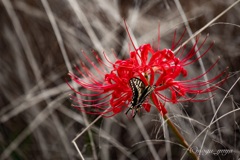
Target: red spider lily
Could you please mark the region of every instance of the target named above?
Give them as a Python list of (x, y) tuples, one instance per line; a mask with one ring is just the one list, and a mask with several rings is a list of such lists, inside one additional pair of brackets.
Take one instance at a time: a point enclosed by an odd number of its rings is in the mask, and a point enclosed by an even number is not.
[[(80, 96), (76, 97), (72, 96), (72, 98), (76, 103), (75, 107), (84, 112), (91, 114), (100, 114), (104, 116), (112, 116), (131, 106), (131, 102), (133, 97), (133, 93), (128, 81), (134, 77), (138, 78), (143, 82), (145, 86), (154, 86), (155, 88), (149, 95), (153, 103), (156, 107), (163, 115), (167, 113), (167, 111), (164, 106), (165, 102), (177, 103), (183, 101), (196, 101), (207, 100), (205, 99), (196, 99), (197, 95), (211, 92), (218, 88), (227, 78), (227, 74), (226, 70), (222, 72), (213, 78), (206, 81), (201, 81), (201, 78), (211, 70), (217, 63), (219, 59), (203, 74), (191, 79), (185, 80), (178, 80), (179, 77), (186, 78), (187, 76), (187, 71), (184, 67), (197, 61), (208, 52), (212, 45), (198, 57), (196, 57), (196, 52), (201, 49), (206, 40), (206, 39), (200, 44), (197, 50), (196, 49), (199, 38), (196, 39), (196, 44), (185, 54), (185, 47), (181, 47), (175, 55), (173, 49), (181, 42), (183, 35), (175, 45), (173, 42), (172, 49), (154, 50), (150, 44), (144, 44), (137, 48), (133, 45), (135, 49), (134, 51), (130, 52), (129, 58), (123, 60), (117, 59), (114, 63), (110, 62), (109, 58), (104, 54), (108, 64), (104, 63), (97, 55), (94, 51), (93, 53), (98, 63), (96, 64), (90, 60), (84, 52), (83, 53), (87, 61), (92, 66), (89, 68), (82, 63), (80, 68), (76, 67), (77, 72), (80, 74), (81, 78), (73, 73), (69, 73), (69, 75), (73, 81), (80, 85), (86, 91), (77, 91), (70, 85), (69, 85), (74, 92)], [(148, 113), (150, 110), (151, 104), (147, 98), (141, 105)], [(110, 63), (110, 72), (106, 72), (109, 68)], [(164, 94), (166, 90), (169, 94)], [(222, 77), (222, 80), (218, 80)]]

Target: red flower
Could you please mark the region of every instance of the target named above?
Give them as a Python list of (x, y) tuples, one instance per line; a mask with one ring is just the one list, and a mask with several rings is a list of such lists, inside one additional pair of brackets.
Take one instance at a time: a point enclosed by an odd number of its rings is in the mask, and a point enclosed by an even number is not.
[[(108, 62), (108, 65), (99, 58), (95, 52), (93, 52), (97, 60), (98, 64), (95, 64), (83, 53), (91, 67), (87, 68), (82, 62), (80, 68), (76, 66), (76, 69), (82, 78), (73, 73), (69, 73), (70, 78), (82, 87), (80, 91), (75, 90), (71, 85), (69, 85), (75, 93), (81, 95), (78, 97), (72, 97), (76, 108), (90, 114), (101, 114), (105, 116), (112, 116), (130, 107), (134, 116), (142, 106), (148, 113), (151, 107), (149, 97), (158, 110), (164, 115), (168, 112), (164, 106), (166, 102), (176, 103), (182, 101), (196, 101), (207, 100), (205, 99), (196, 99), (197, 95), (211, 92), (218, 88), (227, 78), (227, 72), (224, 71), (208, 81), (201, 81), (201, 78), (206, 74), (217, 64), (218, 60), (203, 74), (191, 79), (185, 80), (178, 80), (179, 77), (186, 78), (187, 76), (187, 71), (185, 67), (193, 63), (206, 54), (212, 45), (199, 57), (196, 57), (196, 48), (198, 41), (197, 37), (196, 43), (186, 55), (184, 46), (175, 54), (173, 52), (175, 45), (172, 46), (172, 49), (154, 50), (150, 44), (142, 44), (137, 50), (133, 44), (135, 50), (131, 52), (128, 59), (122, 60), (116, 60), (115, 63), (110, 62), (105, 54), (105, 58)], [(151, 86), (155, 88), (150, 92), (141, 97), (144, 93), (139, 92), (133, 95), (134, 91), (129, 82), (134, 78), (138, 78), (140, 82), (142, 82), (144, 87)], [(131, 106), (133, 101), (140, 103), (135, 106)], [(206, 39), (199, 46), (198, 51), (202, 47)], [(110, 73), (107, 70), (110, 63)], [(142, 98), (143, 102), (138, 99), (133, 98)], [(145, 88), (138, 88), (142, 91)], [(177, 44), (181, 41), (182, 37), (181, 37)], [(218, 80), (222, 77), (222, 80)]]

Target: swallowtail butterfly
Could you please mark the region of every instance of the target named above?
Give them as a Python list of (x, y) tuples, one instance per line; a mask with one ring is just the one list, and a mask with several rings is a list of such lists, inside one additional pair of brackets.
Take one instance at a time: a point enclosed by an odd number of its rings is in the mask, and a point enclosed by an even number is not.
[(126, 110), (126, 115), (129, 111), (134, 109), (134, 115), (131, 117), (134, 118), (139, 110), (142, 106), (142, 105), (148, 96), (152, 93), (155, 88), (155, 86), (151, 86), (151, 85), (146, 86), (142, 80), (134, 77), (135, 78), (133, 78), (129, 80), (130, 86), (132, 90), (132, 98), (131, 105), (127, 111)]

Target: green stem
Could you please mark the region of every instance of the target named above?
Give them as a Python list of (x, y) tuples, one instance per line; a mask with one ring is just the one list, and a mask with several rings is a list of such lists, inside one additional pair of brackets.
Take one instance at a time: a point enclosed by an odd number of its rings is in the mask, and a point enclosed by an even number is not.
[(163, 117), (165, 121), (166, 121), (168, 125), (174, 133), (177, 138), (181, 144), (182, 145), (186, 148), (188, 152), (194, 159), (195, 160), (199, 160), (199, 159), (195, 152), (190, 148), (188, 144), (183, 137), (176, 127), (170, 120), (166, 114), (163, 116)]

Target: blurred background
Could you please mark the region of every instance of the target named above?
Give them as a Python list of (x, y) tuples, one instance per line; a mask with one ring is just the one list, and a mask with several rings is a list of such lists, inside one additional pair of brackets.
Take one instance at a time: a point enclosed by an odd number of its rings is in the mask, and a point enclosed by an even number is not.
[[(82, 62), (88, 63), (80, 50), (84, 50), (94, 63), (95, 59), (91, 51), (95, 50), (100, 56), (104, 51), (114, 63), (113, 52), (121, 59), (129, 58), (128, 49), (129, 39), (126, 33), (123, 18), (127, 22), (133, 37), (138, 45), (146, 43), (156, 44), (158, 36), (158, 24), (160, 24), (161, 36), (161, 48), (170, 47), (176, 30), (178, 38), (187, 27), (193, 34), (237, 1), (231, 0), (194, 0), (190, 1), (166, 0), (113, 0), (80, 0), (0, 0), (0, 159), (19, 160), (67, 160), (82, 159), (71, 141), (98, 116), (85, 115), (73, 108), (68, 96), (74, 92), (66, 85), (67, 73), (73, 69), (73, 65)], [(201, 146), (210, 153), (200, 153), (202, 159), (240, 159), (240, 118), (239, 111), (240, 93), (239, 89), (240, 85), (238, 81), (240, 66), (240, 4), (235, 4), (231, 9), (211, 24), (204, 30), (200, 32), (200, 43), (209, 33), (209, 37), (201, 51), (204, 51), (213, 41), (215, 45), (203, 59), (204, 66), (208, 69), (220, 55), (221, 60), (210, 74), (209, 79), (229, 66), (229, 77), (224, 85), (216, 91), (213, 99), (199, 103), (191, 103), (167, 104), (169, 115), (189, 143), (193, 143), (193, 149), (200, 150)], [(98, 159), (105, 160), (122, 159), (148, 160), (159, 159), (167, 160), (176, 159), (192, 159), (185, 152), (163, 122), (161, 117), (153, 106), (150, 113), (143, 111), (134, 119), (129, 119), (123, 112), (111, 118), (101, 118), (77, 138), (76, 143), (84, 159)], [(198, 62), (189, 67), (189, 75), (196, 76), (203, 72)], [(208, 130), (201, 133), (211, 122), (214, 117), (219, 118)], [(192, 36), (188, 31), (184, 36), (185, 40)], [(191, 48), (193, 44), (188, 41), (187, 48)]]

